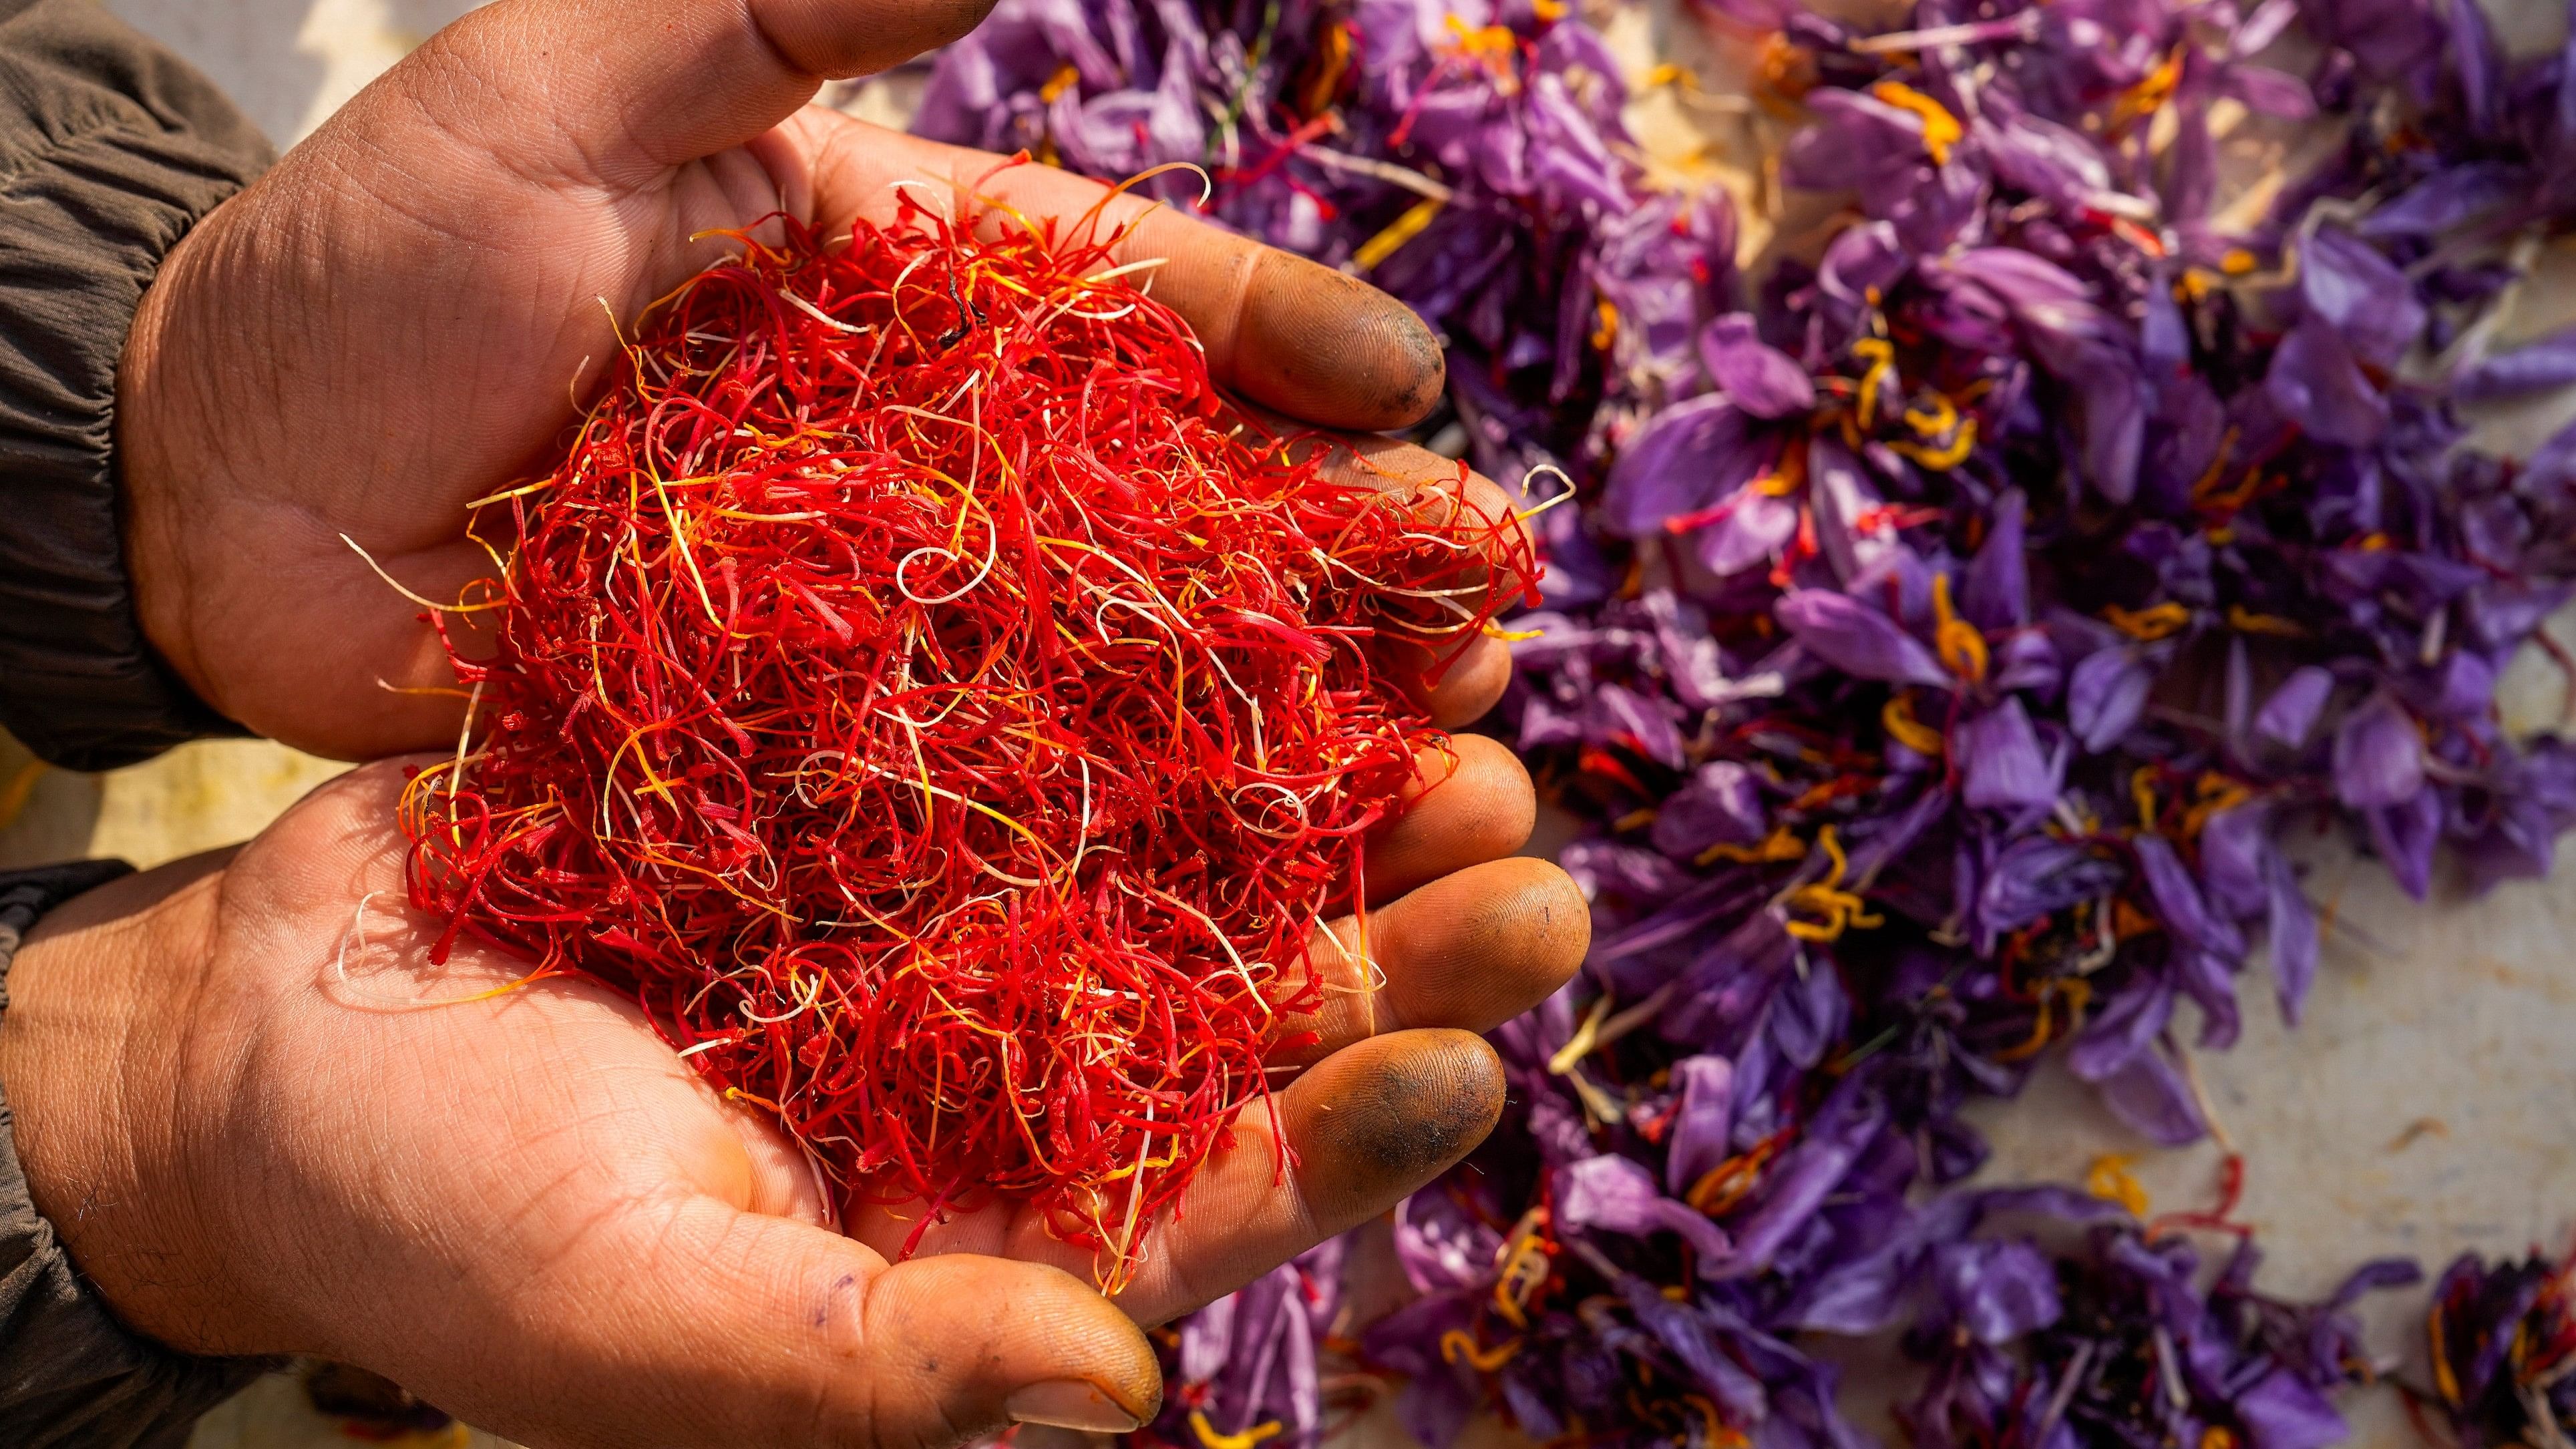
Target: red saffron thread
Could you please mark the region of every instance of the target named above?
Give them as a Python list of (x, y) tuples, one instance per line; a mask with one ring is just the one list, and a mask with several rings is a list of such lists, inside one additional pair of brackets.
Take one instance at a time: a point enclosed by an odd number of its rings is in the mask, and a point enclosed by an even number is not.
[(769, 1109), (854, 1204), (919, 1213), (909, 1250), (941, 1213), (1024, 1200), (1116, 1284), (1133, 1271), (1140, 1241), (1251, 1104), (1269, 1107), (1270, 1052), (1301, 1037), (1324, 995), (1300, 964), (1327, 907), (1354, 904), (1361, 837), (1394, 814), (1418, 753), (1447, 746), (1373, 653), (1390, 628), (1455, 651), (1537, 574), (1517, 519), (1484, 517), (1456, 487), (1399, 489), (1325, 465), (1326, 447), (1246, 423), (1220, 397), (1188, 327), (1117, 267), (1097, 215), (978, 241), (974, 216), (939, 216), (904, 195), (896, 220), (828, 246), (797, 225), (694, 278), (641, 319), (607, 388), (549, 476), (492, 500), (514, 540), (496, 580), (498, 655), (454, 663), (477, 702), (458, 764), (419, 773), (403, 801), (413, 903), (475, 938), (623, 991), (728, 1099)]

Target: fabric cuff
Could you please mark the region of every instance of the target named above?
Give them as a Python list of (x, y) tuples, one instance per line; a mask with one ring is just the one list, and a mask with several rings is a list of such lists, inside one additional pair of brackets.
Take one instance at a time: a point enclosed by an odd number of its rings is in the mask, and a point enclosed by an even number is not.
[(10, 323), (0, 347), (0, 488), (10, 515), (0, 527), (0, 724), (49, 762), (94, 770), (137, 761), (197, 734), (233, 731), (166, 668), (143, 637), (125, 567), (113, 443), (116, 372), (141, 295), (164, 257), (194, 223), (266, 167), (269, 146), (207, 81), (91, 4), (0, 6), (0, 145), (0, 312)]

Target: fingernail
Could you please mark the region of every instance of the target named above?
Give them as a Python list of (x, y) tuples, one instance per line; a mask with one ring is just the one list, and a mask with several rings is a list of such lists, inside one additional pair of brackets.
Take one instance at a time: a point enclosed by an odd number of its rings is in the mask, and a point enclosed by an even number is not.
[(1141, 1427), (1139, 1418), (1086, 1380), (1050, 1380), (1026, 1386), (1009, 1395), (1003, 1408), (1013, 1422), (1037, 1424), (1097, 1433), (1125, 1433)]

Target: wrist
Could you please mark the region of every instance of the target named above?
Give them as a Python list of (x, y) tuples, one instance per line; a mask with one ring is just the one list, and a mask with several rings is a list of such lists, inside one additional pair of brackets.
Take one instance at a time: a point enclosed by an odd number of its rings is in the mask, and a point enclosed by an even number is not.
[(188, 285), (192, 245), (203, 233), (181, 240), (143, 296), (130, 324), (116, 377), (115, 436), (121, 541), (137, 624), (146, 644), (182, 684), (219, 712), (223, 707), (200, 665), (185, 603), (191, 586), (186, 519), (176, 516), (174, 480), (189, 466), (170, 444), (187, 433), (187, 424), (172, 417), (186, 388), (184, 370), (166, 343), (175, 302)]
[(222, 876), (217, 859), (202, 860), (99, 887), (49, 914), (30, 932), (8, 973), (8, 1008), (0, 1014), (0, 1089), (6, 1092), (14, 1145), (32, 1200), (80, 1271), (124, 1323), (147, 1336), (188, 1352), (231, 1355), (265, 1351), (246, 1297), (226, 1278), (227, 1256), (209, 1231), (200, 1195), (211, 1179), (190, 1156), (207, 1148), (179, 1117), (185, 1103), (208, 1100), (189, 1080), (206, 1072), (204, 971)]

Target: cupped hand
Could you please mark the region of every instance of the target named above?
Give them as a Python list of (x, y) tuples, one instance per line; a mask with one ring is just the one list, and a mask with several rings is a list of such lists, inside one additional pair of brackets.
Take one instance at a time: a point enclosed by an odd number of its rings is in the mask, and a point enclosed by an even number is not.
[(1270, 1113), (1256, 1107), (1145, 1243), (1146, 1268), (1115, 1304), (1088, 1285), (1091, 1258), (998, 1205), (934, 1228), (915, 1258), (890, 1265), (886, 1253), (909, 1225), (874, 1216), (836, 1232), (806, 1160), (766, 1123), (722, 1102), (623, 1000), (567, 977), (514, 986), (522, 964), (469, 946), (429, 966), (438, 926), (403, 905), (403, 844), (393, 824), (401, 765), (371, 765), (320, 789), (237, 854), (169, 867), (92, 892), (45, 919), (18, 956), (0, 1029), (0, 1064), (31, 1189), (81, 1269), (128, 1324), (184, 1350), (224, 1354), (312, 1353), (374, 1369), (473, 1422), (536, 1446), (906, 1446), (950, 1443), (1013, 1420), (1117, 1430), (1152, 1414), (1160, 1390), (1153, 1353), (1135, 1324), (1169, 1317), (1386, 1208), (1464, 1153), (1493, 1123), (1503, 1083), (1479, 1031), (1531, 1005), (1571, 973), (1587, 939), (1583, 904), (1552, 866), (1508, 857), (1530, 825), (1528, 780), (1499, 746), (1469, 738), (1420, 805), (1371, 842), (1370, 972), (1318, 932), (1310, 967), (1341, 987)]
[[(250, 729), (317, 753), (355, 759), (452, 744), (460, 708), (442, 647), (414, 606), (373, 574), (346, 535), (418, 595), (439, 600), (492, 570), (490, 555), (466, 538), (469, 504), (544, 466), (618, 345), (616, 328), (734, 245), (719, 235), (783, 212), (829, 228), (894, 210), (893, 182), (914, 177), (962, 195), (998, 158), (889, 132), (806, 104), (822, 79), (874, 71), (965, 31), (985, 8), (968, 0), (501, 0), (442, 31), (342, 109), (258, 182), (208, 216), (172, 253), (137, 314), (120, 377), (118, 430), (130, 563), (146, 636), (201, 698)], [(1122, 259), (1164, 258), (1152, 286), (1198, 330), (1219, 383), (1254, 403), (1320, 427), (1377, 431), (1414, 422), (1440, 395), (1443, 368), (1436, 340), (1408, 309), (1352, 278), (1163, 210), (1136, 226)], [(1101, 199), (1099, 184), (1027, 165), (993, 178), (989, 193), (1030, 217), (1078, 217)], [(1481, 640), (1440, 678), (1451, 699), (1491, 698), (1508, 666), (1500, 646)], [(1113, 226), (1149, 210), (1124, 197), (1103, 218)], [(1412, 453), (1394, 471), (1455, 472)]]

